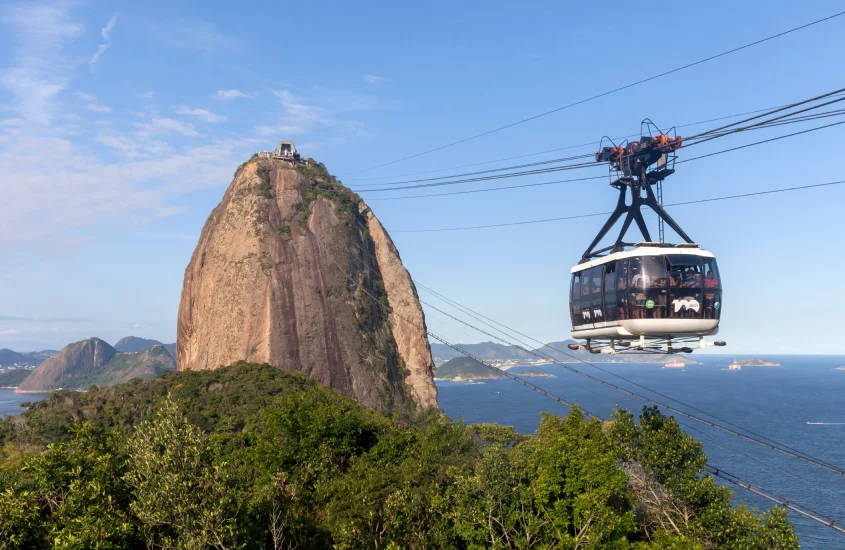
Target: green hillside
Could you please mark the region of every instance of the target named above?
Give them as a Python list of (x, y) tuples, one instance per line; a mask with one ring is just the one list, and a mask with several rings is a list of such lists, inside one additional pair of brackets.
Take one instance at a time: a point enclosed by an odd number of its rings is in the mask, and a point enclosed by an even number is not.
[(0, 373), (0, 387), (17, 387), (32, 371), (28, 369), (13, 369)]
[[(618, 409), (609, 424), (585, 418), (576, 406), (565, 418), (545, 413), (535, 436), (521, 436), (508, 426), (455, 424), (434, 409), (410, 421), (374, 412), (302, 375), (266, 365), (240, 364), (211, 371), (189, 371), (82, 393), (64, 390), (52, 393), (19, 416), (0, 421), (0, 543), (5, 548), (179, 548), (322, 549), (409, 548), (521, 548), (526, 539), (536, 548), (610, 548), (635, 550), (729, 548), (794, 550), (799, 545), (782, 507), (758, 515), (744, 507), (732, 507), (730, 491), (705, 474), (702, 445), (684, 434), (675, 421), (647, 408), (639, 419)], [(635, 482), (626, 472), (639, 472)]]
[(435, 379), (453, 380), (456, 379), (471, 380), (482, 379), (494, 379), (503, 377), (500, 372), (485, 365), (477, 360), (464, 356), (449, 360), (436, 369), (435, 374)]

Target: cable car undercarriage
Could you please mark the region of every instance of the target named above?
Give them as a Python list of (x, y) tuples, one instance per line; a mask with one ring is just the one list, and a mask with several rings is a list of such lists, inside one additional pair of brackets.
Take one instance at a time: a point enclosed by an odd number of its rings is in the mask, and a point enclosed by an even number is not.
[[(721, 309), (722, 287), (715, 256), (697, 245), (662, 207), (662, 181), (674, 172), (676, 150), (681, 147), (682, 139), (660, 132), (656, 135), (642, 136), (638, 142), (602, 148), (596, 155), (596, 162), (609, 162), (611, 186), (619, 191), (616, 208), (586, 250), (577, 266), (573, 267), (570, 305), (573, 328), (572, 337), (585, 343), (568, 345), (570, 349), (610, 354), (621, 353), (687, 353), (710, 345), (724, 346), (726, 342), (703, 339), (717, 333)], [(643, 204), (657, 213), (659, 225), (659, 242), (653, 242), (641, 211)], [(622, 226), (614, 245), (596, 250), (598, 245), (624, 214)], [(632, 224), (636, 224), (646, 242), (634, 243), (625, 242), (625, 237)], [(664, 222), (685, 242), (675, 245), (664, 243)], [(653, 124), (647, 120), (642, 122), (651, 131)]]

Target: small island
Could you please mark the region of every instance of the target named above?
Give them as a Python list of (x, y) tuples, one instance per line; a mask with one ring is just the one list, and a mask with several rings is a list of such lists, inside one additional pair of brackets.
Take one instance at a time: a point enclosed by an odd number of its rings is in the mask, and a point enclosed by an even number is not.
[(467, 357), (459, 357), (450, 360), (438, 367), (434, 374), (435, 380), (446, 380), (456, 382), (465, 382), (481, 380), (492, 380), (502, 378), (502, 374), (498, 371), (474, 359)]
[(521, 377), (535, 377), (558, 378), (555, 374), (537, 370), (527, 370), (523, 371), (515, 372), (514, 374)]
[(729, 365), (728, 370), (739, 370), (743, 367), (781, 367), (781, 364), (757, 358), (750, 358), (748, 359), (734, 360), (734, 362)]

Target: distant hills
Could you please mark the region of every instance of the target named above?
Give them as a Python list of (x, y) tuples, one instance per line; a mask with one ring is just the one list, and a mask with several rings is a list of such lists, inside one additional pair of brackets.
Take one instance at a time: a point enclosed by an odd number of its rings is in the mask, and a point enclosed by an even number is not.
[[(460, 348), (484, 361), (515, 361), (528, 360), (533, 363), (546, 357), (563, 362), (582, 360), (594, 363), (609, 362), (624, 363), (662, 363), (672, 360), (688, 363), (696, 363), (693, 359), (680, 355), (630, 353), (614, 354), (593, 354), (584, 350), (572, 351), (567, 346), (578, 342), (569, 340), (549, 342), (545, 347), (540, 347), (530, 350), (540, 356), (535, 355), (516, 346), (508, 346), (492, 342), (488, 342), (473, 344), (454, 344)], [(432, 356), (439, 362), (465, 356), (461, 353), (444, 344), (431, 343)]]
[(30, 369), (19, 368), (21, 369), (12, 369), (0, 373), (0, 388), (16, 387), (33, 371)]
[(32, 352), (26, 352), (22, 353), (13, 351), (12, 349), (0, 349), (0, 367), (17, 366), (21, 367), (26, 366), (35, 366), (39, 365), (46, 359), (57, 352), (54, 350), (47, 350)]
[(175, 360), (176, 358), (176, 343), (165, 344), (156, 340), (143, 338), (132, 336), (128, 336), (119, 340), (113, 347), (118, 351), (128, 353), (144, 351), (156, 345), (159, 345), (165, 348), (171, 357)]
[(128, 381), (134, 378), (147, 379), (155, 378), (163, 370), (176, 370), (175, 362), (163, 345), (155, 344), (151, 347), (142, 351), (132, 352), (120, 352), (106, 342), (98, 338), (90, 338), (67, 346), (46, 360), (19, 384), (17, 392), (44, 392), (62, 388), (71, 389), (84, 389), (93, 385), (106, 386)]

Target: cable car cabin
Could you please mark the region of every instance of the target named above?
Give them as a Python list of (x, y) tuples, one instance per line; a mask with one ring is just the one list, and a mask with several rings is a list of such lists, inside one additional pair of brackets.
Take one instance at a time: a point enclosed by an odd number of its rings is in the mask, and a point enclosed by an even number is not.
[(633, 249), (609, 254), (573, 267), (570, 300), (573, 338), (580, 339), (624, 342), (633, 339), (679, 339), (698, 338), (717, 333), (722, 304), (722, 289), (715, 255), (694, 245), (662, 246), (655, 243), (643, 243)]

